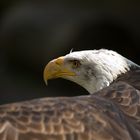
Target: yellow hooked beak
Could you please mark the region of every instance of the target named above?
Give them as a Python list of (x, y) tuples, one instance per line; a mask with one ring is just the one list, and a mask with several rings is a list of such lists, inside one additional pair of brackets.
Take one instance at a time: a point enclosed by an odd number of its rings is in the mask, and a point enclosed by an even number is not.
[(72, 72), (65, 67), (64, 64), (64, 57), (60, 57), (58, 58), (53, 60), (49, 62), (46, 66), (44, 70), (44, 74), (43, 77), (44, 75), (44, 80), (46, 83), (47, 85), (47, 80), (57, 78), (61, 78), (59, 77), (64, 78), (66, 77), (64, 76), (73, 76), (77, 75), (73, 72)]

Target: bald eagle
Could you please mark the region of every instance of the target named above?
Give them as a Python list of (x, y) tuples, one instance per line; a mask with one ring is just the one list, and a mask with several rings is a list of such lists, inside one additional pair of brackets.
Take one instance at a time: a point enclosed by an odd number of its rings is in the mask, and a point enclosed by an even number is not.
[(48, 63), (44, 70), (44, 79), (47, 84), (48, 79), (63, 78), (72, 81), (80, 85), (90, 93), (89, 95), (72, 97), (67, 97), (45, 98), (4, 105), (0, 105), (0, 140), (139, 140), (140, 138), (140, 66), (117, 53), (113, 51), (104, 49), (94, 50), (71, 52), (71, 53), (53, 60)]

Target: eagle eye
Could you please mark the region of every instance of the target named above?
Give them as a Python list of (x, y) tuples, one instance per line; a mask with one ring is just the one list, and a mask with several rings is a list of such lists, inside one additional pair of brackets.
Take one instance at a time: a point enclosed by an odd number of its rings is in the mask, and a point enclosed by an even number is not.
[(79, 60), (73, 60), (71, 61), (72, 63), (73, 68), (77, 68), (80, 67), (81, 64)]

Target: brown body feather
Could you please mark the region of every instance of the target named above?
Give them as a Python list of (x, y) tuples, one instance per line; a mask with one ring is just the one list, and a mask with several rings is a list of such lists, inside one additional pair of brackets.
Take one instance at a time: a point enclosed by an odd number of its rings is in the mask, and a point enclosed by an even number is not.
[(23, 102), (4, 105), (0, 106), (0, 140), (135, 140), (140, 139), (140, 90), (140, 71), (138, 70), (135, 72), (130, 72), (125, 74), (121, 76), (111, 85), (92, 95), (75, 97), (50, 98), (38, 99), (30, 101)]

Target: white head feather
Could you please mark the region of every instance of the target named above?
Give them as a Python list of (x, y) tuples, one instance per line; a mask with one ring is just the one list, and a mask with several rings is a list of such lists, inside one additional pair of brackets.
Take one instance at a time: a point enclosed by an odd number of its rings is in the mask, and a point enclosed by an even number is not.
[(65, 78), (75, 82), (83, 87), (88, 90), (89, 93), (93, 93), (105, 87), (110, 85), (120, 74), (125, 73), (130, 70), (130, 66), (133, 65), (137, 65), (116, 52), (115, 52), (111, 50), (101, 49), (99, 50), (90, 50), (84, 51), (72, 52), (69, 54), (65, 56), (65, 61), (70, 60), (78, 60), (80, 61), (82, 66), (78, 69), (73, 71), (78, 75), (75, 77), (69, 77)]

